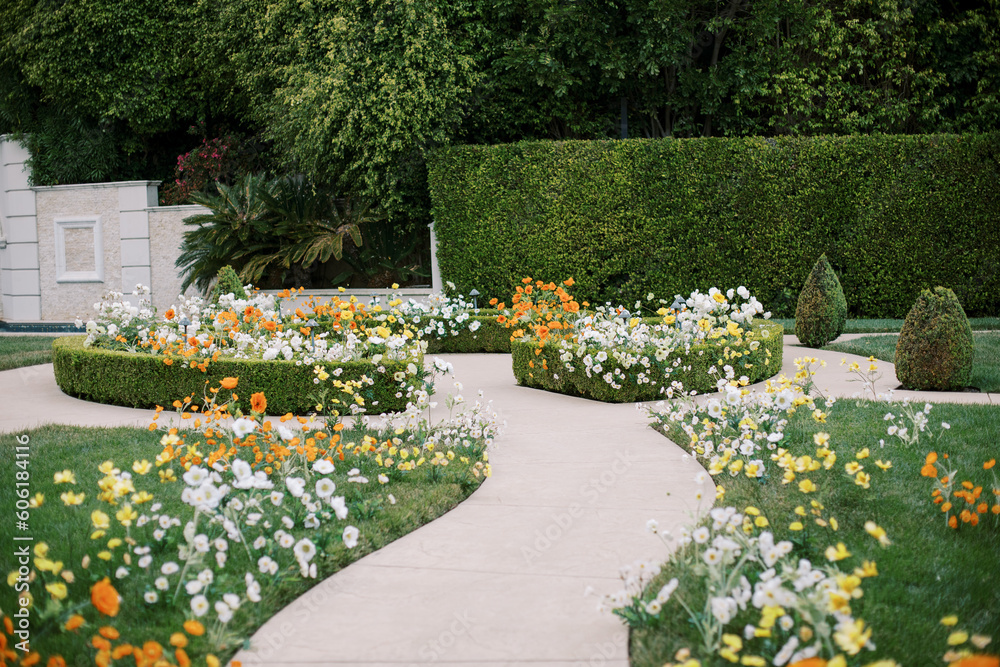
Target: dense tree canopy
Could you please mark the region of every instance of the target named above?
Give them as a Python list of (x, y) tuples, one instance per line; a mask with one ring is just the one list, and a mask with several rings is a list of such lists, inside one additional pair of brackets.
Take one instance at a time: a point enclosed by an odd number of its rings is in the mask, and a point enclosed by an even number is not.
[(0, 9), (0, 130), (29, 133), (39, 183), (168, 176), (176, 157), (201, 140), (184, 132), (198, 122), (208, 136), (239, 130), (273, 143), (273, 170), (304, 172), (317, 182), (364, 193), (383, 203), (399, 219), (419, 220), (427, 211), (422, 150), (441, 143), (617, 137), (624, 104), (630, 135), (658, 137), (953, 132), (996, 130), (1000, 116), (1000, 0), (506, 0), (7, 0)]

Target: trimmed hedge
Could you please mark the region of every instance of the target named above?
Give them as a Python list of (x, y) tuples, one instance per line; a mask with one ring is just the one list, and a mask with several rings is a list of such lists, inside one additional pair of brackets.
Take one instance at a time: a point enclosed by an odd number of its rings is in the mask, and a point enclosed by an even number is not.
[[(466, 329), (455, 335), (446, 335), (440, 338), (432, 336), (424, 336), (423, 340), (428, 342), (427, 353), (435, 354), (448, 353), (507, 353), (511, 352), (510, 339), (511, 330), (497, 322), (497, 315), (480, 315), (470, 316), (470, 321), (480, 321), (480, 326), (474, 333)], [(428, 321), (437, 321), (443, 318), (429, 317)]]
[(767, 306), (787, 289), (799, 290), (817, 257), (825, 252), (841, 279), (852, 317), (903, 318), (921, 290), (942, 284), (954, 290), (970, 315), (996, 316), (1000, 307), (1000, 153), (1000, 132), (982, 135), (865, 136), (533, 142), (494, 146), (459, 146), (439, 148), (428, 155), (429, 181), (442, 278), (454, 282), (461, 294), (477, 288), (485, 298), (507, 298), (525, 274), (553, 281), (572, 276), (576, 281), (575, 296), (595, 302), (631, 303), (649, 292), (661, 295), (684, 294), (711, 284), (723, 289), (743, 284)]
[[(236, 377), (240, 380), (235, 392), (239, 398), (238, 408), (248, 411), (251, 393), (263, 391), (267, 399), (267, 414), (307, 414), (314, 411), (315, 401), (308, 397), (319, 389), (314, 383), (313, 366), (286, 361), (239, 360), (222, 358), (209, 364), (206, 372), (184, 366), (180, 361), (168, 366), (161, 356), (83, 347), (84, 336), (57, 338), (53, 343), (53, 362), (57, 384), (66, 394), (91, 401), (139, 408), (170, 407), (173, 401), (194, 394), (196, 400), (206, 392), (206, 382), (216, 387), (224, 377)], [(365, 400), (369, 415), (406, 409), (406, 397), (397, 398), (398, 384), (391, 379), (394, 372), (405, 370), (406, 362), (384, 362), (386, 373), (378, 373), (374, 364), (362, 361), (323, 365), (329, 370), (343, 368), (340, 380), (357, 380), (366, 374), (376, 382), (357, 391)]]
[[(610, 357), (602, 364), (604, 372), (613, 372), (619, 367), (632, 382), (620, 382), (622, 388), (614, 389), (595, 373), (588, 378), (582, 363), (575, 359), (573, 372), (567, 371), (560, 357), (562, 350), (557, 342), (544, 345), (538, 353), (539, 347), (536, 341), (513, 341), (511, 347), (514, 375), (519, 385), (614, 403), (660, 400), (664, 397), (659, 388), (676, 380), (682, 382), (687, 391), (696, 390), (700, 393), (716, 392), (715, 380), (722, 374), (710, 375), (708, 369), (719, 362), (727, 341), (720, 339), (693, 346), (689, 353), (681, 352), (669, 358), (668, 363), (681, 358), (681, 365), (664, 380), (662, 368), (653, 362), (648, 370), (639, 364), (627, 370)], [(737, 378), (746, 374), (752, 384), (771, 377), (781, 370), (783, 347), (783, 328), (780, 324), (767, 322), (754, 325), (757, 332), (767, 332), (767, 338), (761, 337), (759, 348), (735, 361), (724, 361), (715, 367), (719, 370), (728, 363), (733, 366)], [(640, 371), (645, 372), (652, 382), (640, 386), (634, 380)]]

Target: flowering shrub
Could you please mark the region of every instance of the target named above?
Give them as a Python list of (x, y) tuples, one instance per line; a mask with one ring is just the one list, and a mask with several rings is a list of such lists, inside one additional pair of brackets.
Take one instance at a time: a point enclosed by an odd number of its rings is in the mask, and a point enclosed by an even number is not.
[[(99, 666), (127, 657), (139, 665), (169, 664), (188, 665), (195, 657), (217, 666), (218, 656), (233, 652), (274, 607), (258, 608), (273, 585), (325, 576), (366, 540), (355, 524), (377, 515), (392, 514), (396, 489), (410, 477), (473, 488), (490, 473), (487, 451), (499, 429), (494, 413), (481, 400), (467, 406), (461, 395), (449, 397), (449, 416), (433, 424), (426, 417), (428, 393), (414, 386), (411, 407), (377, 428), (365, 417), (345, 421), (334, 409), (326, 419), (283, 417), (275, 421), (264, 419), (267, 395), (253, 395), (251, 413), (231, 412), (239, 379), (229, 377), (199, 400), (177, 400), (175, 423), (160, 426), (162, 409), (149, 430), (162, 432), (160, 452), (153, 461), (142, 459), (121, 466), (110, 460), (96, 465), (102, 473), (95, 488), (76, 488), (77, 472), (67, 469), (54, 474), (65, 510), (90, 516), (89, 536), (65, 535), (68, 544), (36, 543), (29, 566), (8, 576), (32, 614), (33, 641), (27, 664), (63, 658), (45, 650), (47, 636), (79, 637), (71, 656), (90, 654)], [(115, 625), (138, 602), (175, 624), (173, 632), (126, 633)], [(351, 395), (352, 389), (320, 370), (316, 380), (343, 395)], [(89, 542), (78, 565), (72, 555)], [(119, 591), (126, 588), (137, 594), (125, 598)]]
[[(851, 601), (862, 597), (862, 579), (877, 575), (875, 563), (865, 562), (853, 571), (840, 569), (839, 563), (851, 554), (836, 550), (826, 556), (828, 562), (816, 565), (795, 553), (792, 542), (776, 539), (758, 508), (748, 507), (742, 513), (733, 507), (716, 507), (692, 526), (682, 527), (674, 537), (665, 531), (657, 533), (667, 542), (677, 547), (666, 566), (675, 576), (658, 588), (648, 586), (660, 572), (660, 567), (651, 563), (623, 569), (624, 588), (606, 599), (604, 605), (635, 628), (654, 625), (674, 613), (669, 607), (678, 606), (692, 622), (702, 643), (697, 652), (706, 660), (715, 655), (729, 662), (750, 665), (781, 667), (818, 657), (832, 657), (840, 652), (852, 656), (873, 648), (870, 627), (852, 614)], [(688, 651), (680, 657), (682, 664), (701, 665)]]
[[(654, 317), (635, 316), (622, 307), (602, 306), (583, 311), (564, 288), (573, 284), (571, 279), (559, 286), (526, 278), (513, 298), (513, 315), (497, 317), (512, 329), (514, 368), (519, 383), (606, 400), (632, 401), (650, 399), (685, 391), (710, 389), (740, 369), (756, 380), (770, 375), (780, 364), (780, 340), (772, 328), (757, 326), (753, 317), (762, 313), (763, 309), (744, 287), (724, 293), (714, 288), (705, 294), (695, 291), (675, 309), (661, 306)], [(773, 336), (778, 358), (765, 342)], [(640, 315), (644, 304), (637, 302), (634, 307)], [(653, 294), (649, 294), (646, 301), (655, 303)], [(678, 382), (677, 371), (684, 377)]]

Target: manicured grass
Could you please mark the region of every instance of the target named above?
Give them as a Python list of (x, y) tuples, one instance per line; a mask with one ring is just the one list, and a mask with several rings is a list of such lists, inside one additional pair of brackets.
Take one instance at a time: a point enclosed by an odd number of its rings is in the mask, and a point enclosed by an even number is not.
[[(960, 524), (959, 531), (948, 528), (940, 508), (932, 503), (933, 480), (919, 475), (927, 452), (948, 453), (958, 480), (969, 479), (983, 486), (983, 498), (992, 504), (1000, 500), (989, 492), (996, 477), (981, 468), (984, 461), (997, 456), (1000, 437), (1000, 407), (941, 404), (934, 406), (928, 418), (933, 432), (943, 436), (908, 449), (886, 434), (885, 412), (901, 413), (897, 405), (843, 401), (836, 403), (826, 424), (817, 425), (806, 415), (798, 415), (786, 432), (786, 446), (794, 455), (816, 454), (811, 435), (822, 430), (831, 434), (830, 445), (839, 455), (834, 469), (808, 474), (819, 490), (805, 496), (795, 484), (782, 485), (778, 468), (770, 468), (772, 478), (763, 484), (745, 477), (718, 476), (715, 481), (726, 488), (725, 499), (716, 504), (741, 509), (753, 505), (769, 518), (776, 538), (795, 542), (795, 556), (807, 558), (817, 565), (827, 563), (823, 550), (842, 541), (853, 555), (837, 565), (849, 572), (866, 560), (876, 561), (879, 576), (863, 580), (864, 597), (850, 602), (855, 618), (863, 618), (873, 629), (874, 652), (863, 651), (857, 664), (866, 664), (880, 658), (893, 658), (901, 665), (940, 665), (949, 633), (957, 628), (994, 637), (987, 651), (994, 654), (1000, 635), (1000, 589), (996, 554), (1000, 553), (1000, 516), (987, 513), (977, 527)], [(657, 667), (671, 661), (678, 648), (699, 646), (697, 635), (679, 607), (666, 605), (660, 626), (633, 631), (631, 653), (633, 667)], [(824, 504), (824, 516), (839, 520), (838, 532), (809, 523), (803, 532), (788, 530), (796, 505), (808, 507), (811, 499)], [(860, 461), (872, 477), (870, 490), (859, 487), (843, 468), (863, 447), (871, 447), (871, 457)], [(893, 544), (885, 549), (864, 531), (864, 522), (871, 520), (886, 530)], [(733, 621), (734, 633), (742, 634), (743, 623), (756, 623), (760, 611), (752, 609)], [(648, 589), (651, 598), (669, 578), (680, 575), (669, 565)], [(959, 616), (958, 627), (946, 628), (939, 619), (952, 614)], [(874, 465), (874, 459), (891, 460), (893, 467), (884, 472)], [(691, 590), (683, 579), (677, 594), (692, 595)], [(717, 657), (703, 665), (729, 665)], [(684, 444), (686, 436), (674, 433), (673, 440)], [(940, 428), (942, 420), (952, 426), (947, 432)], [(879, 446), (880, 437), (888, 441), (884, 448)], [(953, 498), (957, 507), (966, 501)], [(693, 602), (699, 609), (703, 598)]]
[[(975, 333), (975, 352), (973, 370), (972, 385), (984, 392), (1000, 392), (1000, 333)], [(873, 356), (878, 359), (893, 363), (898, 335), (879, 335), (832, 343), (823, 349), (865, 356)]]
[[(845, 333), (899, 333), (905, 320), (900, 319), (849, 319), (846, 324)], [(968, 318), (973, 330), (1000, 330), (1000, 318), (993, 317), (985, 318)], [(795, 318), (785, 319), (774, 318), (772, 321), (780, 323), (784, 326), (786, 334), (795, 334)]]
[(52, 347), (53, 337), (45, 336), (0, 336), (0, 371), (38, 364), (50, 363), (52, 359)]
[[(123, 547), (117, 547), (115, 559), (107, 565), (94, 557), (107, 540), (91, 541), (91, 512), (100, 509), (113, 517), (117, 508), (97, 500), (100, 463), (109, 460), (123, 470), (130, 470), (134, 460), (153, 460), (164, 448), (158, 443), (164, 433), (132, 428), (91, 428), (48, 426), (18, 435), (30, 443), (30, 492), (45, 494), (43, 505), (31, 511), (28, 531), (15, 531), (15, 434), (0, 435), (0, 508), (6, 518), (2, 525), (3, 541), (9, 550), (22, 543), (12, 541), (11, 533), (33, 537), (30, 547), (45, 541), (50, 547), (49, 559), (61, 561), (75, 576), (67, 602), (89, 600), (90, 586), (108, 574), (122, 597), (122, 611), (115, 619), (102, 619), (116, 628), (124, 641), (140, 644), (152, 638), (164, 644), (191, 614), (186, 604), (167, 604), (168, 593), (154, 606), (142, 601), (149, 580), (136, 574), (117, 580), (114, 571), (122, 562)], [(240, 592), (245, 572), (255, 573), (263, 587), (263, 599), (257, 603), (244, 602), (228, 625), (232, 641), (215, 655), (225, 662), (249, 636), (273, 614), (339, 569), (447, 512), (474, 491), (479, 482), (439, 467), (426, 466), (396, 477), (385, 487), (376, 481), (379, 470), (369, 457), (349, 457), (337, 466), (338, 473), (356, 467), (372, 481), (366, 485), (354, 484), (338, 479), (337, 493), (344, 495), (350, 512), (347, 521), (360, 529), (360, 540), (353, 550), (334, 540), (324, 550), (322, 529), (304, 530), (290, 498), (284, 505), (296, 519), (295, 537), (309, 536), (320, 548), (316, 558), (318, 578), (302, 580), (297, 571), (288, 571), (272, 579), (258, 574), (256, 551), (250, 560), (242, 544), (233, 542), (228, 550), (229, 559), (224, 568), (215, 568), (217, 585)], [(32, 648), (47, 656), (59, 653), (69, 660), (92, 654), (85, 641), (98, 629), (92, 618), (78, 633), (62, 632), (59, 627), (69, 612), (64, 608), (51, 623), (33, 616)], [(155, 469), (144, 478), (134, 475), (136, 489), (150, 489), (163, 514), (191, 518), (191, 509), (179, 500), (184, 481), (160, 485)], [(132, 527), (132, 534), (141, 544), (153, 544), (156, 563), (177, 558), (177, 544), (157, 543), (150, 535), (155, 523)], [(66, 506), (59, 498), (64, 491), (86, 492), (86, 500), (79, 506)], [(76, 473), (76, 484), (53, 484), (54, 473), (68, 468)], [(2, 611), (9, 612), (16, 602), (11, 589), (4, 588)], [(188, 651), (192, 658), (206, 653), (204, 646), (193, 641)], [(44, 603), (48, 595), (32, 587), (36, 602)], [(140, 513), (151, 514), (151, 503), (135, 506)], [(330, 532), (343, 530), (343, 523), (332, 522)], [(88, 569), (80, 565), (87, 554), (92, 560)], [(344, 435), (357, 439), (358, 434), (345, 430)], [(386, 500), (390, 490), (397, 503)], [(202, 656), (194, 664), (205, 664)]]

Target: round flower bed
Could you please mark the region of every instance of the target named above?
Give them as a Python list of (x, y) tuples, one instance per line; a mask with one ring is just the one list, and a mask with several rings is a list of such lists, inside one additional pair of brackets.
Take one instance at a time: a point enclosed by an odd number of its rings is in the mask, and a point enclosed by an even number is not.
[[(165, 365), (162, 355), (84, 347), (84, 338), (79, 335), (56, 339), (53, 344), (53, 362), (57, 384), (66, 394), (90, 401), (141, 408), (168, 406), (179, 396), (203, 396), (207, 385), (216, 385), (225, 377), (239, 377), (242, 391), (238, 393), (237, 408), (249, 412), (251, 394), (260, 391), (267, 392), (270, 414), (306, 414), (315, 410), (318, 401), (314, 367), (292, 361), (220, 358), (207, 366), (205, 371), (182, 364)], [(412, 361), (384, 361), (377, 363), (366, 359), (321, 365), (326, 371), (344, 383), (362, 382), (355, 395), (361, 398), (369, 414), (401, 411), (406, 407), (407, 397), (394, 377), (400, 372), (411, 379), (422, 366), (422, 357), (417, 357)], [(348, 403), (359, 404), (352, 397)]]
[[(95, 306), (98, 315), (86, 325), (87, 336), (61, 339), (54, 344), (53, 360), (57, 382), (65, 393), (94, 401), (136, 407), (168, 405), (179, 396), (204, 396), (206, 386), (228, 377), (240, 378), (242, 392), (235, 405), (246, 412), (251, 393), (267, 392), (271, 413), (348, 412), (386, 413), (403, 410), (414, 390), (424, 388), (423, 349), (427, 346), (397, 310), (359, 304), (355, 298), (308, 304), (291, 314), (282, 312), (278, 298), (255, 292), (245, 299), (223, 294), (216, 303), (205, 303), (199, 298), (183, 299), (159, 317), (146, 300), (149, 291), (139, 285), (129, 301), (113, 291)], [(330, 385), (318, 386), (329, 377), (333, 378)]]
[[(727, 385), (745, 385), (771, 377), (781, 369), (783, 326), (768, 321), (761, 305), (744, 286), (724, 293), (713, 287), (706, 295), (695, 290), (686, 300), (678, 295), (671, 303), (648, 294), (645, 304), (637, 301), (632, 308), (637, 313), (661, 303), (654, 317), (635, 316), (622, 306), (613, 307), (609, 304), (588, 310), (589, 303), (578, 304), (563, 287), (573, 287), (572, 278), (559, 285), (525, 278), (512, 299), (512, 316), (500, 315), (497, 320), (514, 329), (511, 344), (514, 374), (519, 384), (609, 402), (629, 402), (655, 400), (683, 393), (716, 391)], [(762, 313), (765, 319), (753, 319)]]

